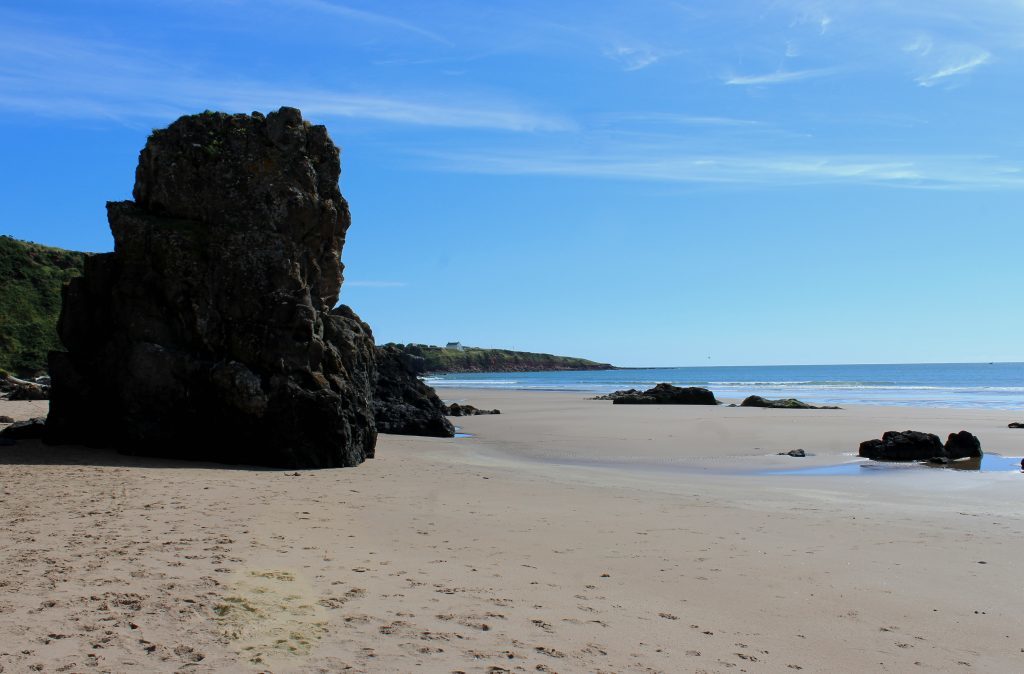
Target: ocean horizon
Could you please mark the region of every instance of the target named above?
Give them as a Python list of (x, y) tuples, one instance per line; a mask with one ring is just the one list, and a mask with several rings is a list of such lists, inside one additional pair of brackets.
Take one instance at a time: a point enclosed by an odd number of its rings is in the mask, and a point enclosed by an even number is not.
[(701, 366), (580, 371), (456, 373), (429, 375), (423, 380), (435, 388), (475, 388), (575, 392), (599, 394), (627, 388), (645, 389), (664, 381), (679, 386), (698, 386), (708, 388), (720, 399), (742, 398), (753, 394), (771, 398), (796, 398), (813, 403), (843, 405), (858, 404), (950, 408), (1024, 410), (1024, 362), (1002, 363), (945, 363), (822, 365), (718, 366)]

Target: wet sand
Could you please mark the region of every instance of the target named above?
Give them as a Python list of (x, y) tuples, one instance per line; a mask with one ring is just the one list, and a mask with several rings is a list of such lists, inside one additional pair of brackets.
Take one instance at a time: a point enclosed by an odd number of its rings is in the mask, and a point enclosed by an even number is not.
[[(980, 436), (985, 449), (1009, 456), (1024, 454), (1024, 431), (1005, 428), (1021, 414), (989, 411), (862, 407), (836, 411), (617, 406), (571, 394), (441, 390), (442, 397), (502, 409), (503, 415), (455, 419), (474, 438), (440, 439), (381, 436), (377, 458), (354, 470), (272, 471), (122, 456), (109, 452), (26, 443), (0, 448), (0, 663), (6, 671), (433, 671), (1004, 672), (1024, 670), (1024, 591), (1019, 560), (1024, 558), (1023, 476), (1018, 472), (893, 471), (883, 475), (765, 475), (765, 471), (853, 462), (857, 443), (888, 430), (917, 429), (944, 435), (965, 428)], [(20, 418), (38, 414), (44, 403), (0, 403), (0, 413)], [(814, 455), (803, 459), (774, 455), (797, 447)]]

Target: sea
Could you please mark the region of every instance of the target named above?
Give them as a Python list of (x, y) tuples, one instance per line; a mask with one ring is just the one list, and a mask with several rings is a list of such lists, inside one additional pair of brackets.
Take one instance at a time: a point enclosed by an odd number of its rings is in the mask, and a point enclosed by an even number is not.
[(646, 389), (662, 381), (681, 386), (698, 386), (711, 389), (719, 399), (742, 398), (752, 394), (770, 398), (797, 398), (806, 402), (840, 405), (845, 404), (891, 405), (923, 407), (1024, 410), (1024, 363), (991, 363), (810, 365), (778, 366), (720, 366), (619, 369), (615, 370), (495, 373), (455, 373), (424, 377), (427, 384), (437, 388), (475, 388), (593, 393), (597, 394), (632, 388)]

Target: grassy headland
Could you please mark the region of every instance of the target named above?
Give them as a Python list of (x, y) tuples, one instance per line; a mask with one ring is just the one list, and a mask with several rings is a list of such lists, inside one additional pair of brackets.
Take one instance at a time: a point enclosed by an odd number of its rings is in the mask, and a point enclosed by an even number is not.
[(0, 239), (0, 369), (24, 376), (35, 374), (47, 370), (47, 351), (60, 348), (56, 327), (61, 307), (61, 287), (71, 278), (81, 274), (87, 253), (65, 250), (22, 241), (3, 235)]
[(514, 372), (537, 371), (578, 370), (598, 370), (617, 369), (612, 365), (579, 358), (540, 353), (524, 352), (501, 349), (490, 349), (475, 347), (465, 347), (461, 350), (420, 344), (393, 344), (410, 357), (409, 362), (418, 373), (429, 372), (437, 373), (448, 372)]

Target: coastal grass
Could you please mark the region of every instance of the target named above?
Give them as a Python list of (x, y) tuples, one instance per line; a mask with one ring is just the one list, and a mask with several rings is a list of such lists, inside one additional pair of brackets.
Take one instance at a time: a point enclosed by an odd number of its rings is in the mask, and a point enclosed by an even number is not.
[(0, 338), (0, 370), (23, 376), (33, 375), (46, 370), (47, 351), (60, 348), (56, 327), (61, 307), (61, 288), (70, 279), (81, 274), (87, 253), (66, 250), (18, 240), (8, 236), (0, 236)]

